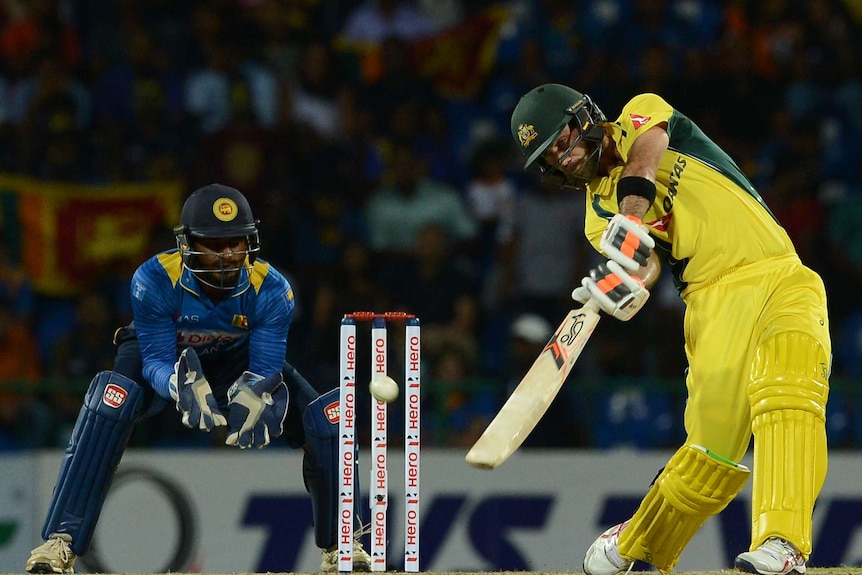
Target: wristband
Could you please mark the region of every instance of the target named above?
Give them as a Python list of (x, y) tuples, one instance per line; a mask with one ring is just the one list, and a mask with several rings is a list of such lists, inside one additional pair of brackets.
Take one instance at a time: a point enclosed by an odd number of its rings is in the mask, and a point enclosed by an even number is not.
[(653, 182), (645, 178), (638, 176), (627, 176), (619, 180), (617, 184), (616, 191), (618, 206), (625, 197), (632, 195), (642, 197), (648, 200), (650, 205), (654, 202), (656, 195), (656, 187)]

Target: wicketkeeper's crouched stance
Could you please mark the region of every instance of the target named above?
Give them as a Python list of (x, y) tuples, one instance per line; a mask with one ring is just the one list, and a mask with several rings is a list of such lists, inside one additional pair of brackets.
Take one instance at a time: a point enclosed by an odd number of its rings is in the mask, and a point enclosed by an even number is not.
[[(283, 434), (290, 447), (303, 449), (303, 479), (312, 501), (315, 542), (322, 550), (321, 571), (337, 571), (336, 537), (338, 446), (338, 388), (321, 395), (285, 360), (287, 336), (294, 309), (293, 292), (285, 277), (258, 256), (259, 246), (257, 226), (244, 195), (232, 188), (216, 184), (196, 190), (186, 201), (176, 233), (178, 249), (157, 254), (139, 267), (132, 280), (133, 323), (114, 334), (117, 351), (113, 370), (98, 373), (91, 382), (65, 453), (42, 532), (45, 543), (33, 550), (25, 569), (31, 573), (72, 573), (76, 557), (86, 554), (114, 474), (136, 423), (173, 405), (187, 427), (208, 432), (219, 426), (227, 426), (226, 444), (243, 448), (262, 448)], [(371, 559), (357, 540), (354, 546), (354, 569), (368, 571)]]
[[(674, 568), (683, 550), (706, 519), (725, 508), (752, 475), (752, 537), (749, 550), (737, 555), (736, 569), (766, 575), (804, 574), (812, 546), (812, 510), (827, 473), (825, 418), (831, 355), (825, 288), (819, 276), (801, 263), (787, 234), (734, 161), (687, 118), (654, 93), (632, 97), (615, 121), (609, 121), (589, 97), (563, 85), (545, 84), (522, 96), (512, 115), (512, 134), (530, 168), (586, 195), (585, 237), (609, 260), (590, 271), (572, 297), (583, 303), (590, 301), (607, 314), (626, 322), (644, 305), (664, 263), (669, 267), (686, 306), (684, 325), (688, 366), (685, 415), (686, 441), (657, 476), (632, 518), (604, 532), (587, 551), (583, 566), (588, 575), (609, 575), (630, 569), (635, 560), (648, 562), (665, 574)], [(739, 464), (754, 436), (753, 472)]]

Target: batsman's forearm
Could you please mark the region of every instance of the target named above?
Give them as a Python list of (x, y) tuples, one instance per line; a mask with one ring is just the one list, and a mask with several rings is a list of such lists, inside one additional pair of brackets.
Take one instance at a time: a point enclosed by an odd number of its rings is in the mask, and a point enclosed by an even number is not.
[(652, 127), (636, 138), (630, 150), (624, 167), (620, 176), (621, 179), (626, 177), (635, 176), (644, 178), (655, 183), (659, 165), (669, 143), (669, 136), (667, 132), (667, 122), (662, 122)]
[(631, 215), (643, 220), (644, 215), (646, 214), (650, 207), (650, 203), (648, 199), (640, 196), (630, 195), (623, 198), (620, 203), (619, 208), (620, 213), (627, 216)]

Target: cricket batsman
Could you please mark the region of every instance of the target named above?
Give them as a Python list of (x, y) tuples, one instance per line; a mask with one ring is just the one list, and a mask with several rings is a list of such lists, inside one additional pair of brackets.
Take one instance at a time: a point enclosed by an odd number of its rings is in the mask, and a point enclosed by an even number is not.
[[(511, 131), (529, 170), (586, 196), (585, 237), (608, 260), (588, 272), (571, 296), (582, 304), (592, 300), (602, 311), (624, 322), (642, 309), (663, 265), (671, 272), (686, 307), (684, 322), (688, 396), (684, 416), (686, 440), (657, 475), (632, 518), (603, 532), (586, 552), (583, 568), (588, 575), (610, 575), (630, 569), (636, 559), (648, 563), (663, 573), (671, 572), (689, 541), (709, 517), (722, 511), (752, 476), (751, 546), (736, 557), (736, 569), (762, 575), (804, 574), (812, 546), (812, 510), (827, 473), (826, 410), (831, 349), (825, 290), (821, 278), (801, 262), (789, 237), (737, 164), (689, 119), (656, 94), (644, 93), (630, 99), (616, 119), (610, 122), (588, 95), (561, 84), (544, 84), (522, 96), (511, 116)], [(739, 463), (754, 436), (753, 470)]]

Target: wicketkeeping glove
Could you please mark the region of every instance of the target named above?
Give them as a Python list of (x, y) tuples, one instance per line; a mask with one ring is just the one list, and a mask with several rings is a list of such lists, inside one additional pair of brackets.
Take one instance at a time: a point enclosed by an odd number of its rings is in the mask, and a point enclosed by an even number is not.
[(229, 431), (225, 444), (231, 446), (237, 446), (243, 449), (253, 447), (262, 448), (269, 444), (271, 440), (281, 435), (289, 401), (289, 394), (280, 371), (266, 378), (246, 370), (228, 391), (229, 411), (228, 421)]
[(228, 422), (219, 410), (210, 385), (204, 375), (199, 358), (193, 348), (187, 347), (181, 353), (175, 365), (175, 372), (169, 380), (169, 391), (176, 404), (177, 411), (183, 415), (182, 422), (187, 427), (210, 431), (215, 427), (224, 425)]
[(632, 317), (642, 308), (649, 296), (649, 292), (645, 287), (641, 279), (629, 274), (616, 261), (609, 261), (591, 270), (589, 276), (582, 279), (582, 286), (575, 289), (572, 293), (572, 299), (584, 303), (592, 299), (598, 305), (601, 310), (619, 320), (626, 321)]
[(636, 272), (638, 268), (646, 264), (650, 251), (655, 245), (655, 241), (646, 230), (641, 220), (634, 216), (627, 216), (617, 213), (610, 221), (600, 241), (600, 249), (611, 259), (630, 272)]

